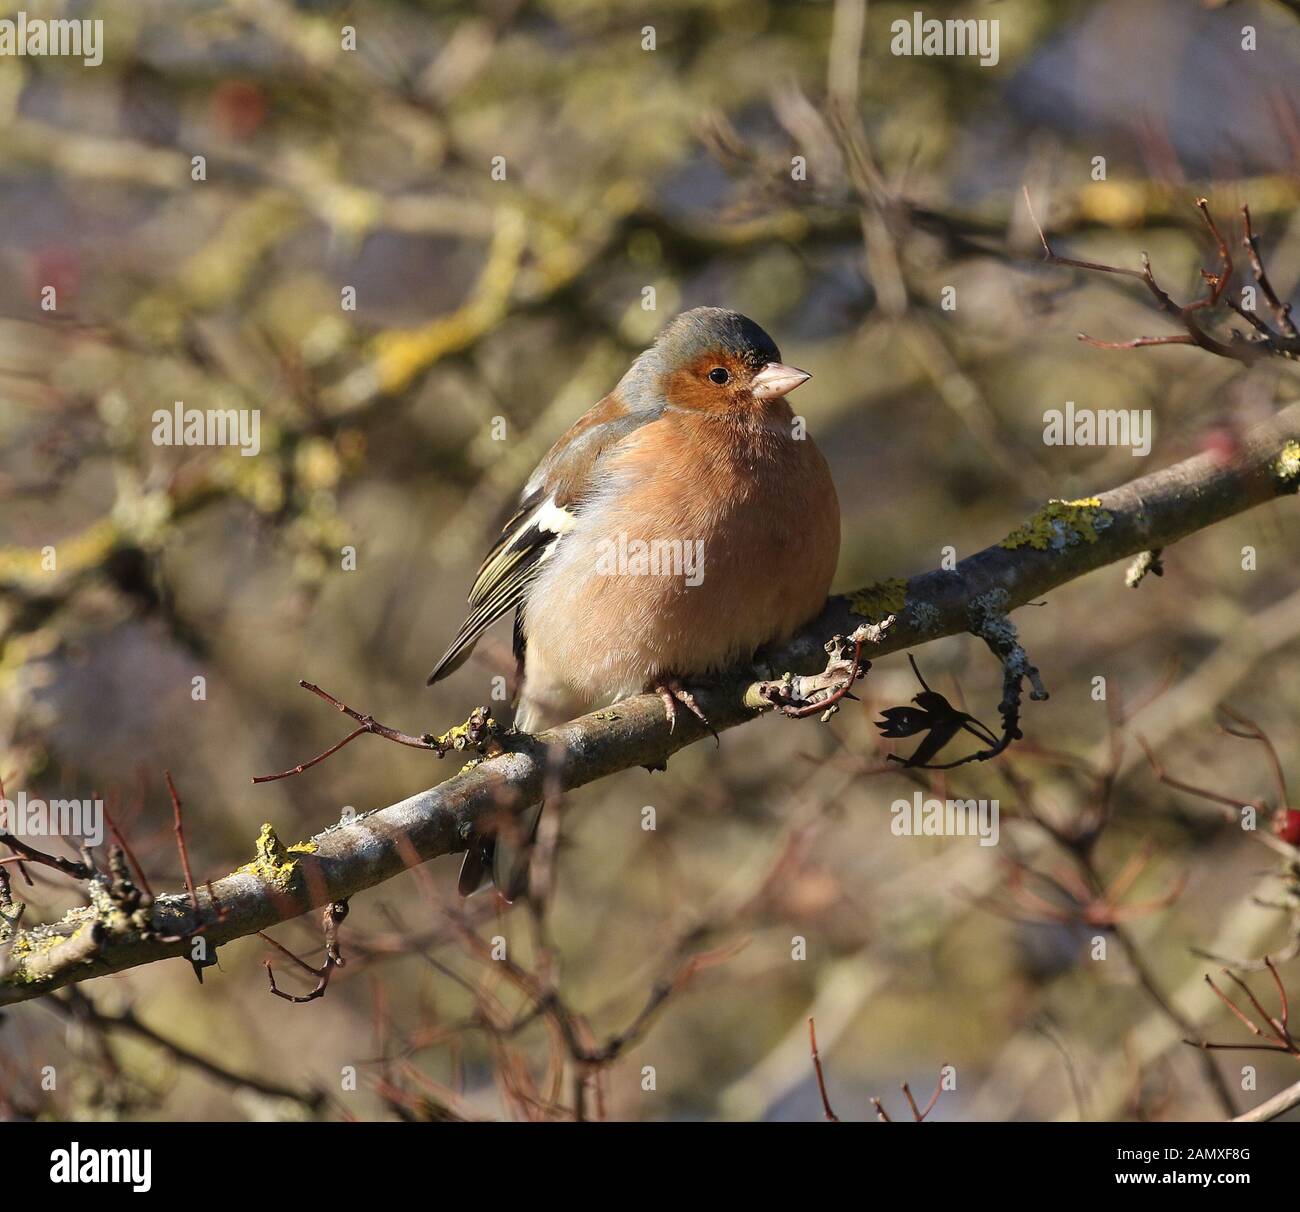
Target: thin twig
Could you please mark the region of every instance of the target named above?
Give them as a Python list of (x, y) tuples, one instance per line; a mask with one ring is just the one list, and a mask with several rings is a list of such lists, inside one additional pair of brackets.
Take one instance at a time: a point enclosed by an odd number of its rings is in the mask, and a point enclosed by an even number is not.
[(828, 1097), (822, 1065), (816, 1039), (814, 1018), (810, 1017), (808, 1021), (809, 1029), (811, 1054), (815, 1070), (816, 1078), (826, 1120), (832, 1122), (839, 1122), (839, 1117), (833, 1110)]

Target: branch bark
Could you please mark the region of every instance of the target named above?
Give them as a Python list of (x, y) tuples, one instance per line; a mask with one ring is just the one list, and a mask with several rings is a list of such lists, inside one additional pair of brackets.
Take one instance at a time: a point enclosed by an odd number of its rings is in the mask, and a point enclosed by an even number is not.
[(1279, 1093), (1253, 1109), (1236, 1117), (1234, 1122), (1267, 1122), (1300, 1105), (1300, 1081), (1286, 1088)]
[[(687, 712), (670, 733), (658, 695), (639, 696), (532, 737), (507, 737), (508, 751), (476, 763), (428, 790), (325, 831), (295, 847), (284, 847), (269, 826), (264, 827), (254, 861), (198, 892), (198, 916), (185, 893), (160, 896), (150, 911), (148, 928), (114, 909), (98, 879), (91, 884), (92, 903), (49, 925), (7, 929), (10, 937), (0, 944), (0, 1005), (20, 1002), (87, 979), (224, 944), (368, 889), (425, 860), (463, 850), (474, 825), (631, 767), (657, 765), (709, 733)], [(976, 628), (986, 635), (990, 621), (1092, 570), (1162, 547), (1243, 511), (1300, 490), (1300, 410), (1297, 403), (1246, 436), (1233, 458), (1205, 453), (1082, 502), (1052, 502), (999, 542), (961, 561), (953, 571), (937, 570), (830, 598), (820, 616), (763, 662), (734, 670), (697, 696), (716, 731), (732, 728), (772, 708), (760, 684), (785, 672), (808, 674), (824, 668), (826, 640), (893, 613), (896, 622), (868, 655), (875, 657)]]

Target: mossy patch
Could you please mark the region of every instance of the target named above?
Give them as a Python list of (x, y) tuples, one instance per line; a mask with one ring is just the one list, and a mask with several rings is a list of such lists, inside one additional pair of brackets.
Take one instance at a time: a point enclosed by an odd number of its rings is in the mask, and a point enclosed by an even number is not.
[(1101, 507), (1100, 498), (1091, 497), (1074, 500), (1051, 500), (1041, 509), (1002, 540), (1000, 546), (1007, 549), (1030, 547), (1039, 550), (1061, 550), (1082, 543), (1096, 543), (1101, 532), (1111, 524), (1111, 514)]
[(853, 613), (871, 622), (877, 622), (904, 609), (906, 602), (907, 580), (892, 578), (866, 587), (847, 596), (849, 606)]

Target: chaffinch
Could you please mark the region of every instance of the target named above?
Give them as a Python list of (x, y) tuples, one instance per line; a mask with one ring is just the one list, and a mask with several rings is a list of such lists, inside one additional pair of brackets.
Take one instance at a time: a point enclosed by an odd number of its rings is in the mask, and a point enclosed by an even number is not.
[[(704, 718), (684, 680), (703, 678), (788, 637), (823, 607), (837, 563), (840, 529), (838, 500), (824, 456), (796, 422), (785, 396), (811, 376), (782, 363), (775, 343), (759, 325), (734, 311), (700, 307), (678, 316), (634, 363), (612, 391), (573, 424), (544, 457), (524, 488), (520, 503), (477, 573), (469, 598), (471, 613), (428, 678), (431, 685), (461, 666), (488, 625), (514, 609), (514, 649), (521, 671), (515, 726), (530, 733), (626, 697), (652, 690), (660, 692), (671, 727), (680, 704)], [(512, 899), (526, 883), (527, 853), (500, 834), (471, 844), (460, 876), (463, 895), (476, 890), (490, 865), (497, 888)], [(522, 818), (514, 836), (531, 841), (541, 807)]]

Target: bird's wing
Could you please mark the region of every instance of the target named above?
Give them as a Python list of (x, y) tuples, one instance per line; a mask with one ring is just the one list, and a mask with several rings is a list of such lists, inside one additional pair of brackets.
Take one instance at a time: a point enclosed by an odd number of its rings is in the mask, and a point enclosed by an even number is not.
[(481, 634), (496, 620), (520, 604), (541, 562), (552, 552), (559, 537), (572, 528), (604, 457), (637, 429), (663, 415), (660, 408), (629, 409), (612, 393), (576, 421), (543, 459), (525, 487), (518, 508), (502, 529), (500, 536), (481, 564), (469, 596), (470, 613), (428, 679), (429, 685), (451, 674), (467, 660)]

